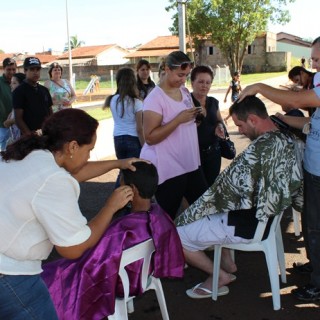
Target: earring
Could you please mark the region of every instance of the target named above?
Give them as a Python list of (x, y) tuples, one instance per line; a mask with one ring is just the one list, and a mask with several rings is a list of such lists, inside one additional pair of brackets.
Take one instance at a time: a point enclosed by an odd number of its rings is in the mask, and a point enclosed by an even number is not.
[(73, 155), (70, 155), (70, 159), (74, 158), (73, 157)]

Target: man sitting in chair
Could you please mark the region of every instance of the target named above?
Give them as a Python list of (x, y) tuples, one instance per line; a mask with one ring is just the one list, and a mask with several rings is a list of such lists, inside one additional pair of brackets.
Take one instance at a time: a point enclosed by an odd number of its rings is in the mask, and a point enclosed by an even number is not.
[[(242, 101), (231, 106), (229, 112), (238, 128), (240, 133), (245, 135), (252, 141), (248, 147), (234, 159), (232, 163), (220, 174), (214, 184), (198, 199), (176, 219), (177, 228), (182, 244), (187, 263), (206, 272), (209, 276), (204, 282), (187, 291), (188, 296), (195, 299), (211, 297), (213, 261), (202, 251), (216, 244), (239, 243), (249, 242), (253, 237), (259, 220), (271, 222), (269, 218), (280, 213), (294, 201), (295, 206), (301, 210), (302, 204), (302, 174), (301, 167), (296, 158), (294, 138), (291, 134), (279, 131), (273, 122), (269, 117), (263, 102), (255, 96), (249, 96)], [(234, 273), (237, 269), (228, 249), (223, 249), (222, 253), (218, 295), (225, 295), (230, 291), (226, 285), (235, 280)]]
[[(156, 204), (151, 204), (151, 199), (155, 192), (158, 184), (158, 174), (154, 165), (142, 161), (133, 163), (137, 171), (122, 170), (122, 183), (131, 186), (134, 195), (131, 204), (131, 213), (115, 220), (108, 228), (98, 244), (77, 260), (61, 259), (47, 264), (43, 266), (44, 271), (42, 276), (48, 287), (60, 319), (102, 319), (114, 313), (115, 297), (122, 294), (122, 286), (118, 284), (118, 273), (122, 251), (153, 237), (155, 252), (151, 265), (154, 277), (160, 278), (164, 277), (183, 278), (184, 259), (181, 244), (174, 224), (169, 216)], [(141, 262), (136, 262), (127, 267), (130, 283), (130, 295), (139, 295), (142, 291), (139, 279)]]

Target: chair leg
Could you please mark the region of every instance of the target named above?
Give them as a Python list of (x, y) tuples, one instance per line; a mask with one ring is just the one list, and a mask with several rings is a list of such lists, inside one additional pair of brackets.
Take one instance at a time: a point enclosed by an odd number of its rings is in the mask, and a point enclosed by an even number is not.
[(269, 245), (264, 247), (264, 251), (267, 263), (271, 288), (272, 295), (273, 305), (274, 310), (278, 310), (281, 308), (280, 295), (279, 275), (278, 274), (278, 264), (277, 253), (272, 250), (271, 248), (276, 248), (276, 244), (275, 242), (273, 246), (269, 244)]
[(292, 211), (294, 227), (295, 236), (300, 236), (300, 213), (293, 208), (292, 207)]
[(115, 304), (115, 311), (113, 315), (109, 315), (108, 318), (110, 320), (128, 320), (127, 305), (124, 299), (116, 299)]
[(133, 313), (134, 311), (134, 306), (133, 299), (130, 299), (129, 301), (128, 299), (127, 306), (128, 313)]
[(285, 256), (284, 251), (283, 241), (282, 234), (280, 226), (279, 225), (276, 234), (276, 241), (277, 255), (280, 272), (281, 278), (282, 283), (287, 283), (286, 274)]
[(161, 311), (162, 319), (165, 320), (169, 320), (169, 315), (167, 309), (165, 298), (162, 286), (160, 279), (150, 276), (151, 280), (151, 282), (147, 289), (147, 290), (151, 289), (155, 290), (155, 291), (160, 309)]
[(215, 245), (214, 248), (214, 255), (213, 268), (213, 272), (212, 279), (213, 277), (212, 288), (212, 299), (216, 301), (218, 297), (218, 290), (219, 276), (221, 257), (221, 252), (222, 248), (221, 245)]

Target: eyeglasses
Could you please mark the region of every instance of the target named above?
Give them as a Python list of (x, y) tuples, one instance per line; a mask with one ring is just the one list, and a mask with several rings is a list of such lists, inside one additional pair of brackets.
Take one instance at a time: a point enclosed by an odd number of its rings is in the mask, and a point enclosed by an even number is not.
[(183, 70), (184, 70), (188, 67), (193, 68), (194, 66), (194, 62), (190, 61), (186, 62), (182, 62), (181, 64), (170, 64), (171, 67), (179, 67)]

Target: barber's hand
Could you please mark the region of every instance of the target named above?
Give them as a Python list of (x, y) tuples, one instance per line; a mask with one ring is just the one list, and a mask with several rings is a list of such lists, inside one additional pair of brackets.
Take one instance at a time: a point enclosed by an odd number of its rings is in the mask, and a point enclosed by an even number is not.
[(110, 208), (112, 211), (116, 212), (120, 209), (124, 207), (128, 202), (133, 200), (133, 191), (131, 187), (126, 185), (124, 186), (120, 186), (119, 188), (115, 189), (111, 195), (107, 200), (105, 206)]
[(259, 93), (259, 84), (248, 85), (244, 90), (242, 90), (238, 97), (237, 101), (240, 102), (246, 97), (249, 96), (253, 96)]
[(132, 165), (132, 164), (136, 162), (140, 162), (142, 161), (150, 164), (151, 162), (147, 160), (139, 158), (129, 158), (125, 159), (122, 159), (118, 161), (120, 162), (119, 169), (130, 169), (132, 171), (136, 171), (136, 167)]

